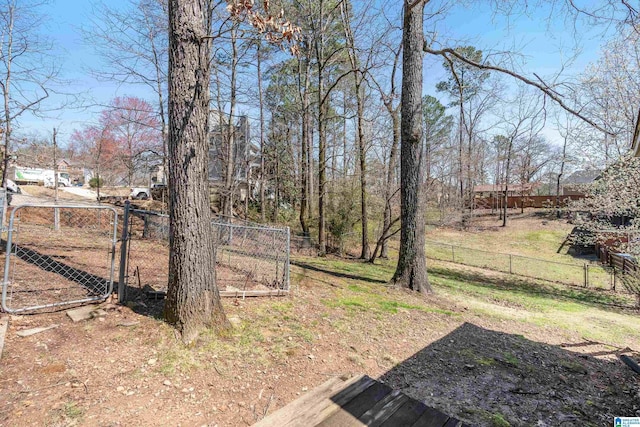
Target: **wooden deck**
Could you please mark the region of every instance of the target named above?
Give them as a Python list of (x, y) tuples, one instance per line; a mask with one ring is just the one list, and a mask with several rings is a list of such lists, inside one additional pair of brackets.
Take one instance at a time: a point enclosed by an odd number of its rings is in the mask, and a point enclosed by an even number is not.
[(255, 424), (254, 427), (309, 427), (313, 426), (330, 427), (374, 426), (387, 427), (458, 427), (469, 426), (454, 418), (446, 415), (381, 383), (365, 375), (346, 380), (333, 378)]

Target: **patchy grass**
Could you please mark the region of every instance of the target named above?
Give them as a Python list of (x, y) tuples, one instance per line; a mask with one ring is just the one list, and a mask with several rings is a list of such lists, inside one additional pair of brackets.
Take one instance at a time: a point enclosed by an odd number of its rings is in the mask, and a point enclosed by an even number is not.
[(496, 413), (498, 414), (492, 414), (490, 418), (491, 424), (495, 427), (511, 427), (511, 424), (506, 420), (502, 414)]
[[(435, 241), (427, 241), (427, 254), (429, 258), (514, 274), (519, 276), (535, 278), (556, 282), (580, 286), (584, 285), (588, 277), (589, 287), (607, 289), (611, 287), (611, 274), (597, 262), (593, 263), (569, 255), (565, 252), (558, 254), (553, 247), (557, 243), (559, 232), (549, 231), (535, 231), (522, 236), (520, 241), (516, 236), (504, 235), (492, 240), (489, 249), (486, 240), (481, 248), (474, 247), (473, 234), (458, 246), (449, 239), (446, 244)], [(518, 249), (522, 241), (533, 240), (538, 241), (545, 238), (555, 243), (549, 247), (545, 245), (529, 245), (532, 252), (523, 252)], [(513, 246), (501, 251), (500, 244), (494, 245), (496, 240), (505, 240)], [(451, 240), (451, 235), (446, 237)]]
[(584, 304), (618, 309), (622, 307), (632, 307), (633, 299), (628, 295), (601, 290), (573, 287), (545, 282), (499, 273), (491, 274), (473, 269), (460, 269), (453, 265), (435, 262), (429, 268), (430, 276), (432, 283), (449, 288), (454, 292), (464, 292), (478, 296), (489, 295), (493, 298), (514, 303), (514, 304), (532, 309), (546, 310), (560, 307), (565, 311), (583, 311)]
[(74, 402), (67, 402), (64, 407), (63, 410), (64, 416), (68, 418), (73, 420), (81, 418), (84, 412), (82, 408), (78, 407), (76, 403)]
[[(578, 331), (585, 339), (629, 345), (634, 342), (640, 342), (640, 332), (634, 325), (637, 319), (632, 309), (634, 301), (631, 296), (609, 291), (570, 286), (494, 272), (489, 272), (437, 261), (429, 261), (430, 282), (436, 293), (468, 308), (474, 314), (503, 321), (516, 321), (544, 328), (559, 328), (566, 331)], [(395, 270), (390, 261), (373, 265), (357, 261), (328, 258), (305, 258), (297, 265), (308, 264), (316, 270), (306, 269), (302, 273), (315, 274), (319, 271), (325, 278), (329, 276), (333, 284), (340, 287), (333, 298), (321, 301), (326, 307), (341, 308), (352, 315), (358, 312), (371, 311), (379, 316), (396, 314), (401, 310), (437, 313), (449, 316), (459, 316), (457, 312), (443, 308), (405, 302), (389, 294), (389, 289), (383, 285), (389, 280)], [(533, 242), (542, 243), (539, 248), (551, 249), (562, 235), (558, 230), (523, 231), (523, 239)]]
[[(497, 217), (488, 217), (476, 218), (473, 227), (466, 231), (449, 228), (437, 228), (429, 230), (427, 234), (427, 239), (477, 249), (487, 249), (487, 243), (491, 242), (491, 252), (512, 253), (518, 255), (561, 261), (571, 260), (573, 258), (566, 254), (566, 247), (558, 254), (558, 250), (573, 227), (565, 221), (538, 217), (529, 212), (525, 214), (512, 216), (504, 229)], [(547, 225), (542, 225), (543, 221)]]
[[(91, 353), (91, 363), (73, 363), (92, 372), (105, 347), (122, 348), (131, 370), (114, 375), (112, 364), (107, 366), (100, 380), (109, 386), (98, 391), (117, 402), (129, 402), (132, 398), (148, 411), (153, 405), (144, 405), (161, 392), (168, 406), (162, 408), (163, 414), (175, 418), (198, 413), (204, 405), (226, 408), (212, 415), (220, 425), (234, 425), (238, 411), (252, 421), (253, 408), (235, 405), (232, 413), (228, 402), (259, 403), (259, 412), (271, 404), (270, 384), (282, 391), (281, 405), (294, 400), (302, 391), (324, 382), (329, 374), (345, 372), (364, 372), (374, 377), (403, 365), (407, 359), (431, 346), (468, 321), (515, 334), (525, 333), (530, 338), (561, 342), (568, 336), (575, 342), (583, 337), (620, 346), (636, 346), (640, 339), (635, 313), (619, 312), (611, 303), (617, 301), (618, 295), (549, 285), (498, 274), (458, 269), (450, 265), (431, 264), (430, 278), (436, 295), (425, 296), (392, 288), (381, 282), (392, 273), (387, 265), (371, 265), (329, 258), (313, 262), (315, 270), (296, 267), (300, 275), (299, 289), (286, 298), (225, 300), (225, 308), (235, 327), (224, 338), (205, 332), (194, 346), (186, 347), (175, 339), (173, 329), (159, 320), (142, 318), (140, 327), (116, 330), (117, 314), (109, 314), (105, 322), (94, 322), (91, 332), (79, 325), (73, 326), (90, 338), (84, 345), (93, 345), (95, 339), (101, 339)], [(469, 373), (514, 369), (527, 373), (532, 365), (520, 352), (518, 344), (487, 353), (475, 347), (458, 350), (464, 367), (470, 364)], [(93, 407), (81, 403), (49, 412), (68, 424), (106, 416)], [(516, 419), (497, 406), (489, 411), (471, 407), (467, 414), (482, 425), (517, 425)], [(582, 364), (568, 360), (561, 365), (562, 375), (584, 375)], [(459, 344), (451, 342), (451, 354), (443, 351), (437, 356), (447, 360), (454, 356)], [(80, 355), (76, 352), (57, 355), (60, 360), (72, 360)], [(136, 394), (126, 397), (116, 391), (121, 385)], [(347, 273), (357, 277), (364, 272), (368, 273), (365, 280), (341, 277)], [(23, 378), (25, 370), (16, 368), (16, 378)], [(202, 425), (205, 421), (193, 418), (189, 424)], [(64, 396), (55, 395), (51, 401), (64, 402)], [(211, 387), (222, 390), (224, 394), (211, 392)], [(24, 341), (12, 341), (11, 345), (23, 345)], [(139, 415), (127, 415), (132, 422)], [(123, 357), (111, 353), (115, 361)]]
[[(495, 268), (508, 272), (509, 262), (507, 254), (574, 265), (582, 267), (585, 261), (581, 258), (576, 258), (568, 253), (569, 245), (563, 245), (566, 238), (574, 226), (563, 220), (539, 216), (540, 212), (530, 211), (522, 215), (518, 214), (510, 218), (507, 227), (501, 227), (497, 217), (483, 217), (475, 218), (474, 225), (467, 231), (450, 228), (437, 228), (427, 231), (427, 240), (447, 243), (448, 246), (439, 247), (438, 245), (427, 244), (427, 249), (440, 259), (450, 260), (451, 256), (451, 245), (458, 246), (475, 250), (467, 255), (463, 249), (454, 255), (464, 262), (465, 257), (475, 258), (473, 265), (479, 266), (483, 262), (495, 264)], [(525, 268), (528, 261), (524, 260), (522, 265), (515, 265), (514, 268)], [(591, 274), (596, 275), (600, 273), (594, 264), (594, 269)], [(497, 257), (492, 253), (506, 254), (502, 257)], [(548, 264), (543, 268), (558, 268)], [(486, 258), (486, 261), (478, 260), (477, 257)], [(578, 270), (578, 279), (582, 278)]]
[(430, 307), (426, 304), (417, 304), (404, 302), (401, 298), (401, 294), (394, 295), (392, 289), (379, 285), (352, 284), (343, 289), (337, 291), (335, 298), (327, 299), (323, 299), (322, 303), (328, 307), (333, 308), (341, 308), (351, 311), (367, 311), (380, 314), (396, 314), (402, 310), (407, 311), (414, 310), (429, 313), (436, 313), (451, 316), (459, 315), (453, 311), (434, 307)]
[(430, 267), (430, 279), (435, 291), (457, 301), (479, 316), (488, 317), (500, 320), (517, 321), (545, 328), (558, 328), (565, 331), (576, 331), (583, 337), (594, 341), (619, 343), (622, 347), (640, 342), (640, 331), (637, 327), (637, 311), (630, 308), (633, 304), (633, 299), (627, 295), (605, 291), (569, 287), (513, 277), (508, 275), (495, 273), (485, 274), (480, 271), (457, 270), (455, 266), (436, 264)]
[(518, 366), (519, 364), (519, 359), (515, 356), (512, 354), (507, 352), (503, 354), (504, 360), (514, 366)]
[(390, 280), (395, 270), (395, 266), (392, 261), (387, 260), (374, 264), (358, 261), (351, 261), (329, 256), (324, 258), (312, 257), (296, 257), (291, 261), (296, 270), (301, 269), (303, 273), (312, 277), (317, 273), (324, 273), (329, 275), (336, 279), (336, 283), (354, 285), (358, 286), (367, 283), (385, 284)]

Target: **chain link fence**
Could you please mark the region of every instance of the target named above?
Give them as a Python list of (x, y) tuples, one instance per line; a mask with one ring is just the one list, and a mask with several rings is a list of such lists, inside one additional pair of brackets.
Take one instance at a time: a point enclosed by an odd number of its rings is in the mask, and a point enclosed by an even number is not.
[(8, 204), (7, 194), (7, 190), (4, 188), (0, 187), (0, 227), (1, 231), (6, 231), (6, 213)]
[(38, 310), (105, 299), (112, 293), (115, 262), (114, 262), (118, 213), (113, 208), (101, 206), (23, 205), (12, 209), (6, 240), (4, 282), (2, 290), (2, 307), (5, 312), (15, 313)]
[(615, 289), (615, 276), (613, 271), (602, 267), (601, 265), (588, 263), (575, 264), (558, 262), (510, 254), (499, 253), (465, 247), (433, 241), (426, 241), (426, 248), (427, 257), (433, 259), (493, 270), (526, 277), (571, 285), (607, 289)]
[[(216, 246), (216, 283), (222, 296), (245, 296), (280, 295), (289, 291), (290, 280), (289, 276), (290, 238), (289, 229), (270, 227), (218, 216), (210, 225)], [(169, 248), (169, 215), (148, 211), (125, 208), (128, 219), (127, 235), (122, 239), (128, 242), (120, 279), (129, 289), (134, 288), (149, 292), (165, 291), (168, 280)]]

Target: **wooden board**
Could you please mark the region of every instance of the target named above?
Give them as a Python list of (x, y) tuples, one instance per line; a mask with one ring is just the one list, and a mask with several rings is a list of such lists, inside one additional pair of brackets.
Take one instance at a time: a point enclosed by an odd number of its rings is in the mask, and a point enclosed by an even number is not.
[(292, 420), (283, 425), (287, 427), (304, 427), (317, 425), (330, 416), (342, 409), (342, 404), (337, 404), (335, 400), (335, 396), (340, 395), (342, 400), (347, 402), (354, 398), (367, 388), (375, 384), (375, 381), (367, 377), (361, 375), (342, 382), (342, 391), (335, 391), (324, 399), (319, 400), (315, 403), (306, 407), (301, 413), (296, 415)]
[(394, 390), (382, 400), (375, 405), (359, 418), (359, 420), (368, 426), (374, 427), (378, 427), (380, 426), (407, 402), (411, 399), (397, 390)]
[(369, 387), (346, 404), (342, 405), (342, 409), (318, 424), (316, 424), (320, 427), (349, 426), (356, 426), (367, 425), (357, 420), (376, 404), (382, 400), (393, 391), (390, 387), (376, 381), (372, 386)]
[(446, 415), (432, 408), (428, 408), (412, 425), (412, 427), (424, 427), (438, 425), (444, 426), (444, 424), (448, 421), (449, 417)]
[(285, 290), (262, 290), (232, 291), (228, 291), (220, 291), (220, 297), (234, 297), (239, 298), (250, 297), (273, 296), (285, 296), (289, 294), (289, 291)]
[(465, 427), (459, 420), (448, 416), (381, 383), (366, 376), (360, 376), (347, 380), (333, 378), (291, 403), (258, 422), (255, 427), (359, 427), (363, 426), (374, 427), (392, 427), (405, 426), (428, 427)]
[(253, 426), (257, 427), (276, 426), (281, 427), (287, 425), (293, 426), (298, 425), (309, 425), (307, 424), (295, 424), (298, 417), (309, 412), (307, 407), (319, 401), (323, 401), (344, 388), (345, 381), (338, 377), (334, 377), (312, 390), (293, 402), (270, 415), (266, 417)]
[(409, 401), (404, 403), (399, 409), (382, 423), (380, 427), (412, 426), (428, 408), (425, 404), (416, 400), (410, 399)]

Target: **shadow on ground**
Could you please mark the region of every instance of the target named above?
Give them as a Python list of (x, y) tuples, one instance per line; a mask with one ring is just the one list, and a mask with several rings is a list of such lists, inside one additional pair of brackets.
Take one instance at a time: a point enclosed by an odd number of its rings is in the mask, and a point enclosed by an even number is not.
[[(531, 341), (523, 337), (487, 329), (465, 322), (454, 331), (405, 360), (380, 377), (380, 381), (451, 416), (477, 426), (591, 426), (612, 425), (614, 416), (640, 416), (640, 377), (614, 356), (624, 352), (636, 358), (640, 355), (624, 349), (609, 348), (603, 352), (601, 344), (590, 342), (565, 344), (566, 348)], [(565, 348), (582, 349), (580, 353), (570, 351)], [(608, 352), (608, 358), (596, 357)]]
[(311, 264), (296, 260), (291, 260), (290, 262), (291, 264), (310, 271), (319, 272), (335, 277), (349, 279), (378, 284), (386, 284), (387, 282), (383, 280), (377, 279), (372, 278), (360, 275), (356, 275), (323, 268)]
[(621, 308), (633, 309), (634, 301), (630, 296), (614, 291), (565, 285), (546, 284), (539, 282), (534, 282), (505, 275), (493, 276), (467, 270), (453, 269), (437, 266), (429, 266), (429, 272), (431, 276), (465, 282), (472, 285), (492, 289), (505, 290), (526, 295), (584, 304), (617, 311)]

